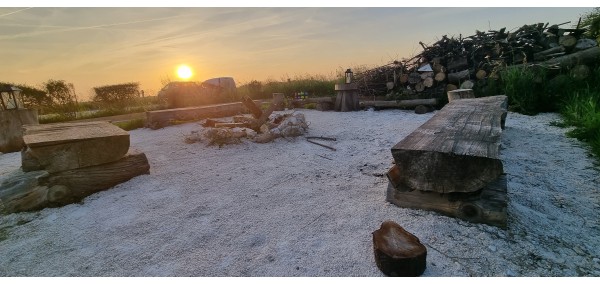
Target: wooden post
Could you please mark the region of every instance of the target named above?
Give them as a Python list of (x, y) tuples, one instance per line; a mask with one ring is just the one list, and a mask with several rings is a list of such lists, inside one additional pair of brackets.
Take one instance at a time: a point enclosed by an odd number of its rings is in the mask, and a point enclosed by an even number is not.
[(357, 86), (354, 82), (350, 84), (335, 84), (335, 90), (337, 93), (334, 110), (339, 111), (345, 112), (348, 111), (356, 111), (360, 109)]
[(448, 100), (450, 102), (457, 99), (471, 98), (475, 98), (474, 93), (472, 89), (455, 89), (457, 90), (452, 90), (447, 92)]

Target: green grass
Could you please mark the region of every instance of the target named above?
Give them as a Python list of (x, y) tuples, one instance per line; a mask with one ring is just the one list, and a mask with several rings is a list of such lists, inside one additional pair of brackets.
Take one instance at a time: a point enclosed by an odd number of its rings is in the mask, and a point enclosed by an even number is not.
[(137, 119), (126, 121), (117, 122), (113, 122), (113, 124), (119, 127), (124, 130), (128, 131), (140, 128), (144, 128), (145, 126), (145, 119), (141, 118), (142, 119)]
[(508, 68), (501, 73), (502, 87), (501, 89), (508, 98), (509, 102), (509, 110), (528, 115), (534, 115), (540, 112), (548, 111), (550, 109), (544, 99), (546, 94), (542, 84), (545, 80), (545, 72), (526, 67), (520, 68)]
[(567, 133), (568, 136), (576, 138), (589, 144), (592, 148), (592, 152), (596, 157), (600, 157), (600, 90), (597, 89), (593, 90), (588, 88), (581, 90), (575, 91), (571, 97), (564, 106), (561, 113), (567, 124), (576, 127)]
[(280, 80), (276, 80), (270, 79), (263, 82), (253, 81), (243, 84), (238, 87), (238, 97), (248, 96), (253, 99), (271, 99), (273, 93), (283, 93), (289, 96), (295, 93), (302, 92), (307, 92), (310, 97), (316, 97), (329, 96), (335, 94), (335, 83), (339, 80), (336, 76), (314, 75), (308, 75), (298, 76), (298, 75), (292, 78), (283, 78)]

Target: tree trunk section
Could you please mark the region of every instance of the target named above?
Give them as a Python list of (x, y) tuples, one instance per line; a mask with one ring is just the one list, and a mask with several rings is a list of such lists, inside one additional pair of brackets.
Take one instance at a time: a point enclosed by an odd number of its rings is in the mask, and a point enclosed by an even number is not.
[(443, 72), (438, 72), (435, 76), (435, 81), (440, 82), (444, 81), (446, 78), (446, 74)]
[(255, 119), (256, 119), (260, 118), (262, 114), (262, 110), (247, 96), (245, 96), (242, 98), (242, 102), (244, 106), (248, 109)]
[(600, 59), (600, 47), (595, 47), (573, 53), (563, 56), (555, 58), (545, 61), (540, 64), (547, 66), (552, 66), (557, 65), (563, 69), (568, 69), (573, 67), (579, 64), (586, 64), (592, 65), (597, 63)]
[(434, 79), (430, 77), (429, 77), (423, 80), (423, 86), (429, 88), (433, 86)]
[(470, 74), (470, 72), (467, 68), (467, 70), (463, 70), (459, 72), (451, 73), (450, 72), (447, 76), (449, 82), (454, 84), (458, 84), (465, 80), (466, 79), (468, 79)]
[(474, 98), (475, 98), (474, 93), (472, 89), (458, 89), (454, 90), (447, 92), (448, 100), (450, 102), (457, 99)]
[(397, 108), (406, 108), (415, 107), (421, 105), (425, 105), (432, 106), (437, 105), (437, 99), (433, 98), (434, 99), (416, 99), (412, 100), (390, 101), (366, 101), (360, 102), (361, 107), (384, 107)]
[(428, 121), (410, 134), (391, 149), (392, 154), (402, 176), (396, 181), (399, 189), (411, 191), (416, 190), (442, 193), (459, 192), (475, 192), (499, 177), (503, 172), (503, 166), (499, 156), (500, 137), (507, 110), (507, 96), (494, 96), (474, 99), (461, 99), (451, 101)]
[(380, 228), (372, 233), (373, 237), (373, 244), (375, 261), (379, 269), (385, 274), (389, 276), (402, 277), (414, 277), (422, 275), (426, 268), (427, 249), (420, 241), (417, 237), (412, 234), (393, 221), (384, 221)]

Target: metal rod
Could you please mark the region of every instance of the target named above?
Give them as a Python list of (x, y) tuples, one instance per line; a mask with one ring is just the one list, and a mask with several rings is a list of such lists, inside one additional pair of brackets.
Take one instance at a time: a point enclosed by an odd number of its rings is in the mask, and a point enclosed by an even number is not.
[(332, 147), (316, 142), (312, 141), (308, 139), (305, 141), (307, 141), (314, 144), (330, 149), (334, 151), (336, 151), (336, 149)]
[(309, 136), (305, 138), (308, 139), (320, 139), (324, 140), (337, 141), (337, 139), (333, 137), (316, 136)]

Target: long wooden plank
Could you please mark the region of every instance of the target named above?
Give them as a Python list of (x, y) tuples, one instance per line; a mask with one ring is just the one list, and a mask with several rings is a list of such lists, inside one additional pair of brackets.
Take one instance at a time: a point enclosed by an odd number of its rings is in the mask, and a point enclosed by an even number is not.
[[(146, 123), (148, 128), (157, 129), (170, 125), (175, 121), (191, 121), (209, 118), (215, 118), (233, 116), (245, 112), (244, 105), (240, 102), (231, 103), (196, 107), (181, 108), (152, 111), (146, 112)], [(256, 103), (261, 104), (261, 101), (255, 101)]]
[(439, 111), (432, 118), (410, 134), (404, 139), (391, 148), (391, 152), (402, 175), (397, 180), (399, 186), (408, 190), (432, 191), (441, 193), (458, 192), (472, 192), (480, 189), (503, 173), (503, 167), (499, 157), (499, 147), (503, 121), (506, 116), (506, 108), (507, 100), (506, 96), (496, 96), (483, 98), (454, 100)]

